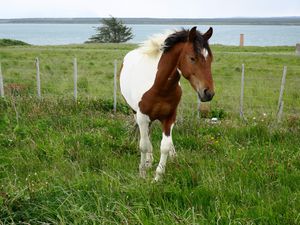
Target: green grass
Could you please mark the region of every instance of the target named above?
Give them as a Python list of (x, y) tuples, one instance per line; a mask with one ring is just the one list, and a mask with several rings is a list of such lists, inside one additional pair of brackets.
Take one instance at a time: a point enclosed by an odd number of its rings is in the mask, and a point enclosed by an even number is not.
[[(133, 139), (132, 119), (125, 110), (113, 116), (111, 112), (112, 103), (98, 100), (81, 101), (76, 105), (70, 100), (58, 100), (48, 99), (41, 102), (30, 99), (16, 99), (9, 101), (1, 101), (0, 142), (1, 155), (0, 160), (0, 218), (3, 223), (14, 223), (25, 222), (33, 224), (44, 222), (48, 223), (75, 224), (93, 223), (114, 224), (124, 223), (135, 224), (188, 224), (197, 223), (204, 224), (222, 223), (299, 224), (300, 174), (299, 154), (300, 128), (300, 121), (290, 121), (286, 128), (270, 129), (268, 123), (259, 123), (243, 124), (237, 121), (225, 121), (220, 125), (213, 125), (186, 118), (185, 122), (179, 122), (175, 128), (174, 139), (179, 158), (167, 164), (167, 171), (163, 181), (157, 184), (152, 184), (154, 169), (149, 171), (147, 179), (143, 180), (138, 177), (139, 154), (137, 148), (137, 140)], [(155, 150), (155, 166), (158, 162), (161, 131), (157, 123), (153, 125), (152, 138)], [(15, 118), (18, 111), (18, 120)]]
[[(300, 147), (300, 143), (299, 94), (295, 81), (299, 78), (299, 58), (293, 55), (293, 47), (251, 47), (243, 48), (223, 46), (213, 46), (215, 57), (213, 68), (217, 94), (210, 106), (212, 110), (209, 116), (216, 115), (221, 118), (221, 124), (212, 124), (205, 120), (199, 120), (188, 110), (195, 101), (195, 96), (186, 82), (182, 78), (182, 84), (185, 92), (173, 137), (178, 157), (167, 164), (166, 173), (162, 182), (152, 184), (155, 168), (149, 171), (145, 180), (138, 178), (139, 155), (131, 111), (123, 102), (119, 101), (117, 114), (112, 113), (113, 60), (118, 59), (120, 64), (122, 57), (135, 45), (74, 45), (76, 46), (26, 47), (6, 47), (0, 49), (0, 58), (6, 85), (13, 83), (27, 85), (27, 88), (11, 95), (6, 90), (7, 98), (0, 100), (0, 224), (38, 224), (42, 223), (57, 224), (260, 224), (300, 224)], [(253, 99), (255, 105), (270, 105), (270, 113), (277, 102), (283, 64), (288, 66), (287, 86), (284, 98), (286, 107), (283, 122), (277, 125), (271, 116), (259, 116), (269, 108), (258, 109), (246, 108), (247, 122), (240, 121), (236, 115), (238, 111), (240, 64), (245, 63), (248, 84), (255, 87), (250, 94), (270, 95), (263, 100)], [(72, 59), (75, 55), (78, 59), (79, 79), (79, 99), (76, 105), (72, 99)], [(43, 100), (35, 99), (35, 75), (34, 58), (39, 57), (41, 65)], [(154, 150), (154, 167), (158, 164), (161, 132), (159, 123), (154, 123), (151, 130)], [(271, 75), (275, 77), (274, 81), (265, 79)], [(269, 85), (278, 92), (270, 91)]]
[[(119, 69), (124, 55), (130, 50), (136, 47), (136, 45), (126, 44), (90, 44), (86, 45), (48, 46), (9, 47), (1, 48), (0, 57), (5, 84), (23, 84), (23, 95), (35, 96), (36, 90), (36, 78), (35, 57), (39, 58), (40, 63), (42, 95), (46, 97), (66, 97), (71, 98), (73, 94), (73, 58), (77, 57), (78, 67), (78, 93), (82, 98), (91, 97), (106, 99), (111, 99), (113, 91), (113, 80), (114, 60), (118, 60)], [(237, 115), (239, 111), (241, 65), (245, 63), (245, 92), (244, 109), (246, 118), (252, 118), (264, 114), (274, 118), (277, 113), (277, 106), (281, 81), (283, 66), (287, 66), (287, 75), (284, 96), (284, 116), (292, 116), (300, 113), (300, 95), (297, 87), (300, 85), (300, 58), (296, 56), (294, 47), (287, 46), (275, 47), (258, 47), (252, 46), (243, 48), (231, 46), (213, 45), (214, 61), (212, 68), (216, 92), (214, 100), (210, 105), (212, 109), (220, 109)], [(189, 114), (195, 113), (197, 101), (195, 93), (185, 79), (181, 79), (184, 92), (182, 104), (185, 104), (184, 109)], [(119, 94), (118, 98), (122, 103), (123, 99)], [(7, 93), (12, 92), (8, 86)]]

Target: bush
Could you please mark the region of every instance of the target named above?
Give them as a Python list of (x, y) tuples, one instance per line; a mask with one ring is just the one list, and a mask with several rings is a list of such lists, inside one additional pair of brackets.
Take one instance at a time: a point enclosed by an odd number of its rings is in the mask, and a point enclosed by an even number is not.
[(113, 17), (110, 18), (102, 20), (102, 26), (96, 28), (97, 33), (90, 38), (86, 43), (118, 43), (125, 42), (133, 38), (132, 29), (124, 25), (122, 21), (117, 19)]
[(7, 39), (0, 39), (0, 47), (7, 46), (19, 46), (19, 45), (23, 46), (25, 45), (29, 45), (29, 44), (19, 40)]

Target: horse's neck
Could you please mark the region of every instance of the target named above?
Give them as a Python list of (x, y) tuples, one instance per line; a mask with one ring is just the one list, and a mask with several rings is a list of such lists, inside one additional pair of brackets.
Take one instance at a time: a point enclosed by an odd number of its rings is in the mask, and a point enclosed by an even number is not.
[(178, 84), (180, 79), (180, 75), (177, 70), (177, 68), (178, 60), (182, 49), (179, 45), (179, 47), (172, 49), (170, 52), (164, 53), (162, 55), (158, 65), (158, 68), (155, 80), (153, 87), (157, 89), (162, 90), (171, 91), (168, 89), (172, 89), (175, 88)]

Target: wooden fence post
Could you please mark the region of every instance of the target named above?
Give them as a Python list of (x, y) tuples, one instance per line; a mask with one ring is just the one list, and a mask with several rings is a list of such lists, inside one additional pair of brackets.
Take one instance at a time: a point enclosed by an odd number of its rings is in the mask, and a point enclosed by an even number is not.
[(283, 103), (282, 99), (283, 99), (284, 88), (286, 80), (287, 68), (287, 66), (284, 66), (283, 71), (281, 86), (280, 91), (278, 103), (277, 112), (277, 118), (279, 122), (281, 119), (282, 114), (283, 110)]
[(242, 64), (242, 68), (241, 81), (241, 88), (240, 103), (240, 118), (243, 119), (244, 117), (243, 107), (244, 93), (244, 69), (245, 71), (244, 66), (244, 64)]
[(37, 95), (40, 100), (41, 98), (41, 89), (40, 74), (39, 60), (40, 59), (36, 58), (36, 73), (37, 89)]
[(74, 77), (74, 99), (77, 103), (77, 81), (78, 77), (77, 68), (77, 60), (75, 57), (73, 61)]
[(117, 107), (117, 60), (114, 60), (114, 99), (113, 108), (113, 112), (116, 113)]
[(240, 47), (243, 47), (244, 45), (244, 34), (240, 34)]
[(281, 121), (282, 116), (283, 112), (284, 101), (282, 101), (279, 107), (277, 118), (277, 122), (280, 123)]
[(0, 97), (2, 97), (3, 99), (4, 95), (4, 85), (2, 73), (1, 62), (0, 64)]
[(299, 56), (300, 56), (300, 43), (297, 43), (296, 46), (296, 55)]

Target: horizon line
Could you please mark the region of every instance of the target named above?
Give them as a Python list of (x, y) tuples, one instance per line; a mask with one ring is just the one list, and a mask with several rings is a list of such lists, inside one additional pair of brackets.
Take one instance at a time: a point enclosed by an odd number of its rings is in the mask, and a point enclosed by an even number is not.
[[(241, 17), (242, 16), (224, 17), (197, 17), (199, 18), (191, 17), (119, 17), (111, 16), (113, 17), (121, 19), (167, 19), (179, 19), (177, 20), (184, 19), (192, 20), (207, 19), (265, 19), (284, 18), (299, 18), (300, 20), (300, 16), (270, 16), (266, 17), (262, 16), (257, 16), (253, 17), (249, 16)], [(110, 16), (105, 16), (107, 17), (26, 17), (6, 18), (0, 18), (0, 20), (5, 20), (24, 19), (91, 19), (106, 18), (110, 18)]]

